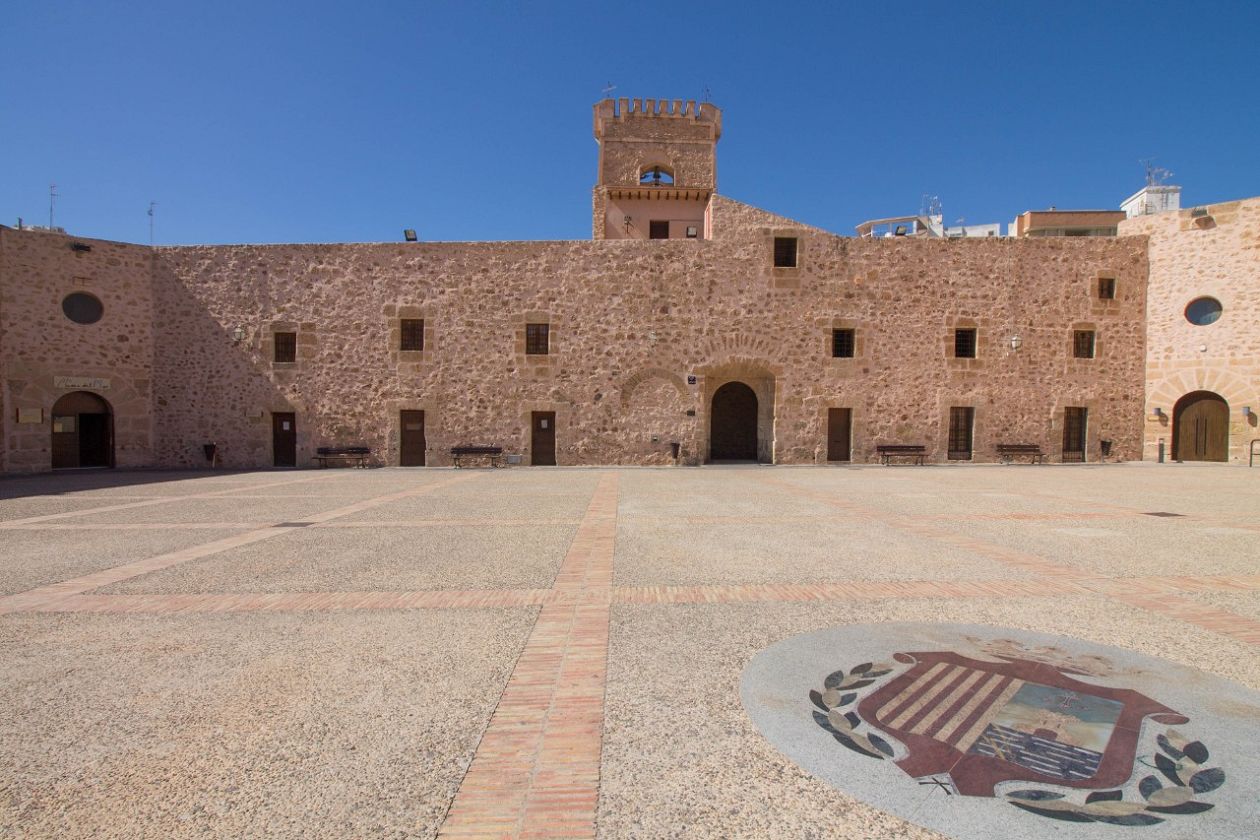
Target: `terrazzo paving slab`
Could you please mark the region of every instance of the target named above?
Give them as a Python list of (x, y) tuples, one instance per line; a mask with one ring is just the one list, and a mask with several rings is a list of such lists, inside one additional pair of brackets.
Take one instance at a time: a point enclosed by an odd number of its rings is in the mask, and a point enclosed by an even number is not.
[(64, 519), (69, 524), (125, 523), (146, 524), (175, 524), (209, 522), (231, 522), (270, 523), (302, 519), (340, 506), (340, 500), (315, 497), (290, 498), (259, 498), (237, 499), (229, 497), (216, 497), (173, 501), (123, 510), (86, 514)]
[(474, 528), (452, 525), (437, 525), (428, 527), (303, 528), (259, 543), (229, 550), (98, 589), (102, 593), (317, 592), (411, 591), (415, 590), (548, 588), (574, 535), (577, 526), (491, 525)]
[(0, 621), (0, 836), (82, 838), (433, 836), (465, 770), (534, 618), (534, 610), (381, 612), (371, 614), (208, 616), (6, 616)]
[(883, 623), (830, 628), (786, 639), (759, 653), (743, 672), (740, 693), (744, 708), (769, 742), (812, 775), (873, 806), (961, 840), (1000, 836), (1110, 838), (1118, 826), (1143, 829), (1142, 836), (1251, 839), (1260, 820), (1255, 781), (1260, 778), (1260, 694), (1202, 670), (1072, 638), (977, 625)]
[(13, 594), (133, 561), (200, 544), (238, 533), (240, 529), (212, 529), (199, 528), (173, 531), (97, 530), (0, 530), (0, 594)]

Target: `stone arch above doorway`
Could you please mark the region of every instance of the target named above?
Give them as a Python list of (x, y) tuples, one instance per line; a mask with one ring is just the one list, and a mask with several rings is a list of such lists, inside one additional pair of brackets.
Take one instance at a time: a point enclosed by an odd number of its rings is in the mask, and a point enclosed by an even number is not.
[(53, 406), (51, 414), (51, 467), (56, 469), (99, 467), (112, 467), (114, 463), (114, 444), (113, 411), (108, 401), (97, 394), (86, 391), (75, 391), (61, 396)]
[(750, 388), (756, 396), (756, 460), (765, 463), (773, 463), (775, 456), (775, 423), (776, 381), (781, 372), (778, 368), (758, 359), (744, 356), (726, 356), (716, 362), (698, 367), (696, 372), (704, 377), (704, 397), (702, 403), (709, 416), (703, 426), (709, 438), (702, 450), (713, 460), (712, 440), (714, 429), (713, 407), (716, 394), (726, 383), (737, 382)]
[(1173, 411), (1173, 459), (1180, 461), (1227, 461), (1229, 453), (1229, 407), (1224, 398), (1212, 391), (1198, 390), (1184, 395), (1175, 403)]

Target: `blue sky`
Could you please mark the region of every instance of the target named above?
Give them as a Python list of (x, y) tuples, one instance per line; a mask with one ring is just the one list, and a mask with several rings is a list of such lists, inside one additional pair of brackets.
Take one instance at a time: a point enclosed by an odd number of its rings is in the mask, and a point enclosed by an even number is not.
[(0, 31), (0, 224), (48, 223), (48, 183), (58, 183), (57, 223), (79, 235), (147, 242), (149, 201), (156, 201), (157, 243), (396, 240), (410, 226), (425, 240), (588, 239), (597, 149), (591, 133), (591, 106), (611, 81), (619, 97), (700, 98), (707, 87), (725, 115), (719, 150), (719, 192), (847, 235), (863, 219), (918, 211), (924, 192), (940, 196), (948, 223), (1008, 222), (1025, 209), (1113, 207), (1142, 184), (1145, 157), (1173, 171), (1187, 205), (1260, 195), (1260, 98), (1254, 87), (1260, 2), (713, 3), (383, 2), (162, 2), (42, 0), (7, 4)]

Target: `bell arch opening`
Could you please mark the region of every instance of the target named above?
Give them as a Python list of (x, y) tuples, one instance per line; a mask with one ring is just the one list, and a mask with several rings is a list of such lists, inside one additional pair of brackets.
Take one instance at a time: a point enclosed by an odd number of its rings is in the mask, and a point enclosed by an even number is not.
[(101, 396), (86, 391), (66, 393), (56, 401), (52, 409), (51, 448), (51, 465), (53, 469), (102, 468), (114, 466), (114, 435), (112, 406)]
[(1229, 410), (1227, 402), (1218, 394), (1208, 391), (1195, 391), (1182, 396), (1173, 407), (1173, 439), (1172, 458), (1177, 461), (1227, 461), (1229, 450)]

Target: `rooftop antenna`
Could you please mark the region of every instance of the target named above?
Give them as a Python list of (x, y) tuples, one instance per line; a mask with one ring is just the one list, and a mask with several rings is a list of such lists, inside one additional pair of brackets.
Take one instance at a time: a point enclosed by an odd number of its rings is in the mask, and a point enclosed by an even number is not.
[(49, 187), (50, 206), (49, 211), (49, 229), (54, 230), (54, 222), (55, 200), (58, 195), (56, 191), (57, 186), (55, 183), (51, 183)]
[(702, 92), (702, 102), (711, 102), (712, 100), (711, 90), (709, 86), (705, 85)]
[(156, 202), (151, 200), (149, 203), (149, 207), (147, 213), (149, 220), (150, 246), (154, 245), (154, 222)]
[(611, 98), (612, 93), (616, 90), (616, 86), (610, 80), (602, 90), (603, 98)]
[(938, 215), (942, 215), (942, 206), (939, 196), (928, 194), (923, 194), (921, 204), (920, 215), (929, 217)]
[(1154, 166), (1154, 158), (1140, 160), (1145, 170), (1146, 186), (1150, 187), (1163, 185), (1174, 173), (1166, 168)]

